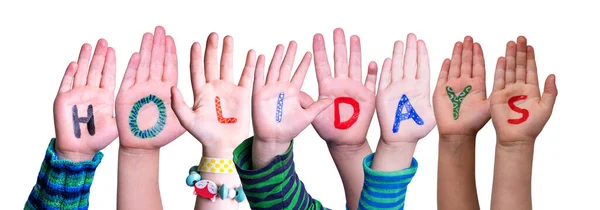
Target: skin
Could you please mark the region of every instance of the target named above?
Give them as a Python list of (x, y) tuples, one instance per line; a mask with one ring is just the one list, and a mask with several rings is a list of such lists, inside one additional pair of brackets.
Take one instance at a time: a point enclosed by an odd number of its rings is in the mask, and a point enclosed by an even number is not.
[[(266, 80), (264, 78), (264, 56), (260, 55), (257, 61), (252, 99), (252, 116), (254, 132), (254, 140), (252, 150), (252, 156), (253, 168), (258, 169), (263, 168), (271, 162), (275, 156), (282, 154), (289, 148), (291, 141), (295, 137), (311, 123), (316, 116), (332, 104), (332, 99), (323, 99), (313, 103), (303, 108), (300, 104), (300, 100), (301, 88), (311, 61), (312, 54), (307, 51), (290, 81), (290, 76), (296, 51), (297, 44), (291, 40), (284, 58), (283, 53), (284, 49), (282, 45), (277, 45), (274, 55), (269, 67)], [(276, 121), (276, 106), (278, 97), (282, 91), (285, 96), (281, 123)]]
[[(78, 162), (92, 159), (97, 152), (103, 149), (116, 139), (117, 135), (116, 121), (113, 115), (114, 107), (114, 98), (116, 65), (115, 52), (113, 48), (109, 47), (106, 40), (100, 39), (97, 43), (93, 56), (90, 61), (92, 46), (88, 44), (84, 44), (81, 48), (80, 54), (77, 62), (72, 62), (68, 65), (63, 78), (56, 98), (54, 102), (54, 118), (56, 135), (55, 150), (60, 158)], [(78, 115), (81, 117), (87, 117), (87, 106), (92, 104), (94, 112), (95, 135), (90, 135), (85, 124), (80, 124), (81, 134), (80, 138), (75, 138), (74, 131), (72, 113), (72, 108), (75, 104), (78, 108)]]
[[(181, 125), (171, 107), (171, 87), (177, 86), (177, 61), (176, 50), (173, 38), (167, 35), (163, 27), (157, 25), (154, 34), (148, 33), (144, 34), (139, 54), (135, 52), (131, 57), (116, 100), (116, 115), (120, 141), (118, 167), (117, 209), (162, 209), (162, 205), (158, 183), (159, 155), (161, 147), (166, 145), (184, 133), (185, 129)], [(140, 99), (151, 94), (162, 99), (167, 109), (166, 123), (163, 130), (154, 138), (141, 139), (133, 135), (128, 124), (128, 118), (134, 103)], [(154, 125), (158, 118), (158, 109), (151, 103), (142, 107), (138, 116), (139, 129), (146, 129)]]
[[(176, 87), (172, 87), (172, 100), (174, 111), (183, 127), (202, 144), (203, 157), (233, 159), (233, 151), (249, 134), (250, 108), (250, 91), (256, 63), (256, 56), (253, 50), (248, 51), (245, 65), (238, 85), (233, 83), (233, 38), (229, 36), (224, 37), (220, 66), (217, 61), (218, 51), (218, 37), (217, 33), (211, 33), (207, 39), (205, 56), (202, 61), (202, 49), (199, 43), (194, 43), (191, 48), (190, 70), (192, 87), (194, 94), (194, 104), (192, 108), (186, 105), (180, 92)], [(226, 174), (199, 172), (203, 178), (213, 181), (219, 186), (225, 184), (229, 188), (242, 186), (238, 174)], [(234, 199), (219, 200), (212, 202), (208, 199), (197, 197), (195, 209), (237, 209), (239, 205)], [(215, 105), (215, 95), (220, 97), (224, 117), (237, 117), (237, 123), (226, 124), (218, 122)]]
[[(532, 209), (531, 181), (534, 145), (536, 139), (551, 116), (555, 101), (558, 93), (554, 75), (549, 75), (545, 81), (543, 93), (540, 94), (534, 48), (528, 45), (525, 37), (519, 36), (516, 42), (510, 40), (507, 44), (505, 56), (498, 59), (494, 80), (494, 88), (490, 96), (491, 116), (496, 132), (497, 139), (494, 170), (494, 176), (491, 205), (491, 209), (508, 209), (525, 210)], [(518, 107), (528, 110), (530, 115), (529, 119), (520, 124), (508, 124), (507, 119), (519, 119), (522, 115), (510, 109), (507, 103), (509, 98), (517, 95), (528, 95), (527, 99), (515, 103)]]
[[(360, 113), (357, 120), (350, 128), (343, 130), (334, 127), (334, 106), (328, 107), (312, 121), (312, 125), (321, 138), (326, 142), (331, 155), (336, 165), (344, 186), (346, 201), (349, 209), (357, 209), (364, 178), (362, 164), (364, 157), (372, 152), (366, 138), (367, 132), (375, 110), (375, 86), (377, 75), (377, 67), (375, 62), (369, 63), (367, 75), (364, 84), (362, 81), (362, 63), (360, 41), (359, 37), (355, 35), (350, 37), (350, 54), (348, 59), (345, 34), (341, 28), (336, 28), (333, 33), (334, 41), (334, 75), (331, 74), (331, 66), (328, 61), (324, 40), (322, 34), (316, 34), (313, 39), (313, 48), (316, 73), (319, 87), (319, 100), (333, 100), (338, 97), (350, 97), (358, 101), (360, 108)], [(345, 121), (354, 113), (352, 106), (340, 105), (340, 120)], [(302, 107), (309, 105), (314, 101), (306, 94), (301, 94)]]
[[(381, 135), (376, 152), (373, 158), (372, 169), (379, 171), (397, 171), (410, 167), (411, 162), (417, 142), (431, 132), (436, 123), (430, 101), (430, 93), (429, 86), (430, 76), (428, 53), (425, 44), (422, 40), (418, 40), (414, 34), (409, 34), (407, 37), (406, 52), (404, 52), (404, 43), (401, 41), (395, 41), (392, 59), (388, 58), (384, 60), (376, 101), (377, 113), (381, 130)], [(392, 129), (398, 104), (403, 94), (406, 94), (413, 108), (425, 123), (422, 125), (418, 125), (411, 119), (400, 121), (399, 132), (393, 133)], [(407, 113), (403, 108), (402, 113)]]
[[(433, 99), (435, 115), (438, 124), (439, 138), (438, 173), (438, 188), (437, 192), (438, 210), (451, 210), (455, 209), (466, 210), (476, 210), (480, 209), (478, 201), (475, 178), (475, 141), (477, 133), (490, 120), (489, 101), (486, 97), (485, 68), (483, 52), (479, 43), (474, 43), (472, 37), (466, 36), (463, 42), (457, 42), (454, 46), (451, 59), (444, 60), (434, 94)], [(463, 100), (459, 112), (459, 118), (455, 120), (453, 116), (453, 105), (446, 91), (446, 87), (451, 86), (457, 96), (468, 85), (472, 86), (471, 90)]]

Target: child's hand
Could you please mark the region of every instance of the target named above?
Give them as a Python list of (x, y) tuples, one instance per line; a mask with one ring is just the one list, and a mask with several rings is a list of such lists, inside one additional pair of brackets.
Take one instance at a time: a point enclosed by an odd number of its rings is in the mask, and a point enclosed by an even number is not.
[(113, 116), (116, 63), (114, 50), (110, 48), (104, 39), (99, 39), (90, 65), (90, 58), (92, 47), (88, 44), (83, 45), (80, 52), (78, 62), (71, 62), (67, 68), (54, 103), (54, 119), (57, 139), (55, 145), (56, 151), (60, 158), (76, 161), (91, 160), (97, 152), (109, 145), (117, 136), (117, 127)]
[(515, 143), (529, 143), (533, 144), (535, 139), (539, 134), (550, 117), (552, 112), (557, 95), (557, 89), (554, 75), (548, 76), (545, 82), (543, 94), (540, 96), (537, 71), (533, 47), (527, 45), (526, 38), (521, 36), (517, 40), (517, 44), (513, 41), (508, 42), (505, 57), (498, 58), (494, 81), (494, 88), (490, 97), (492, 121), (496, 130), (499, 145), (511, 145)]
[(420, 139), (424, 137), (435, 127), (436, 123), (430, 101), (430, 75), (428, 53), (425, 44), (422, 40), (417, 41), (415, 34), (409, 34), (407, 38), (406, 53), (404, 53), (404, 45), (401, 41), (397, 41), (394, 45), (393, 55), (392, 59), (387, 58), (383, 64), (376, 102), (378, 119), (380, 124), (382, 138), (381, 142), (387, 145), (392, 145), (400, 143), (415, 143)]
[(230, 157), (234, 148), (248, 136), (250, 115), (250, 93), (256, 58), (254, 51), (249, 51), (246, 60), (246, 64), (237, 86), (233, 82), (233, 38), (227, 35), (224, 39), (220, 68), (217, 61), (218, 51), (218, 37), (217, 33), (211, 33), (207, 39), (206, 52), (203, 62), (200, 43), (193, 43), (191, 51), (191, 77), (194, 96), (194, 105), (192, 109), (186, 105), (180, 92), (176, 87), (172, 87), (173, 107), (180, 122), (192, 135), (202, 143), (205, 157)]
[(253, 159), (255, 165), (259, 166), (270, 161), (269, 159), (284, 152), (289, 146), (290, 141), (309, 125), (318, 114), (331, 105), (332, 100), (328, 99), (323, 99), (311, 104), (303, 104), (305, 108), (301, 107), (300, 102), (300, 90), (305, 79), (306, 73), (311, 61), (311, 53), (307, 52), (304, 56), (291, 80), (289, 78), (293, 65), (297, 47), (295, 41), (290, 41), (286, 54), (282, 62), (284, 47), (281, 45), (277, 45), (273, 58), (271, 61), (265, 83), (264, 76), (264, 55), (259, 56), (255, 74), (252, 101), (252, 116), (255, 139), (254, 150), (253, 154), (260, 154), (259, 160)]
[(135, 52), (131, 57), (116, 100), (116, 113), (121, 147), (125, 148), (146, 149), (157, 149), (167, 144), (183, 134), (185, 130), (180, 124), (171, 107), (171, 88), (177, 84), (177, 63), (176, 50), (173, 38), (165, 35), (164, 27), (157, 26), (154, 34), (148, 33), (144, 34), (139, 54)]
[[(364, 85), (361, 81), (362, 77), (361, 64), (361, 56), (360, 41), (358, 36), (352, 36), (350, 39), (350, 59), (348, 60), (345, 36), (343, 30), (339, 28), (334, 30), (334, 65), (335, 77), (332, 78), (323, 37), (321, 34), (315, 35), (313, 41), (313, 49), (315, 56), (315, 66), (319, 88), (319, 99), (329, 99), (334, 101), (334, 104), (321, 113), (312, 123), (318, 134), (331, 146), (336, 146), (340, 145), (349, 146), (362, 146), (366, 141), (367, 132), (375, 110), (375, 86), (377, 74), (377, 67), (375, 63), (371, 62), (368, 67), (368, 73)], [(306, 95), (302, 95), (303, 102), (310, 103), (311, 99)]]
[(435, 115), (438, 125), (438, 129), (440, 136), (476, 136), (477, 132), (490, 120), (489, 103), (486, 98), (485, 71), (483, 52), (479, 43), (473, 43), (471, 36), (466, 36), (463, 43), (457, 42), (454, 47), (451, 59), (444, 59), (434, 94), (433, 99)]

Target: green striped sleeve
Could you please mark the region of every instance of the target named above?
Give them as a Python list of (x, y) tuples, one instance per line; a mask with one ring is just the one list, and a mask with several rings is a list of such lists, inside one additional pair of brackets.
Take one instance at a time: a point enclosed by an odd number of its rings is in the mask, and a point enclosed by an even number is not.
[(238, 146), (234, 151), (234, 162), (242, 183), (244, 191), (248, 200), (250, 207), (254, 210), (295, 210), (299, 209), (306, 210), (313, 210), (326, 209), (320, 202), (314, 199), (307, 193), (303, 184), (298, 177), (294, 169), (293, 154), (293, 140), (286, 152), (277, 156), (265, 167), (261, 169), (252, 169), (252, 150), (253, 136)]

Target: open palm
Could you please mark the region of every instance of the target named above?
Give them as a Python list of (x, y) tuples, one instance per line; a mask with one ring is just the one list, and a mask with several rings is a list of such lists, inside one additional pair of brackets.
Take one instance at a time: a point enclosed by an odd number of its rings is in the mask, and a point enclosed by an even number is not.
[(277, 46), (272, 60), (269, 66), (266, 81), (264, 79), (264, 56), (259, 56), (255, 76), (252, 100), (252, 115), (255, 138), (265, 141), (276, 143), (287, 143), (294, 138), (312, 122), (315, 117), (331, 104), (332, 100), (324, 99), (308, 105), (304, 109), (300, 104), (300, 90), (303, 84), (307, 70), (311, 61), (311, 54), (307, 52), (300, 63), (291, 80), (289, 79), (293, 65), (297, 46), (293, 40), (289, 45), (283, 61), (282, 60), (284, 50), (282, 44)]
[(486, 93), (484, 56), (480, 44), (474, 43), (470, 36), (466, 36), (463, 43), (457, 42), (454, 47), (451, 60), (449, 59), (444, 60), (442, 67), (433, 97), (434, 109), (440, 135), (462, 135), (473, 136), (490, 120), (489, 104)]
[(91, 63), (90, 59), (92, 47), (88, 44), (83, 45), (80, 52), (78, 62), (71, 62), (67, 68), (54, 104), (54, 117), (57, 141), (55, 147), (57, 152), (60, 157), (76, 161), (93, 158), (94, 154), (109, 145), (117, 136), (117, 129), (115, 120), (113, 116), (114, 104), (115, 76), (116, 67), (114, 50), (110, 48), (104, 39), (99, 39)]
[(171, 87), (177, 85), (177, 61), (175, 45), (172, 36), (165, 36), (164, 28), (157, 26), (154, 34), (148, 33), (144, 34), (139, 54), (135, 52), (131, 57), (116, 100), (116, 114), (121, 146), (128, 148), (145, 149), (157, 149), (167, 144), (183, 134), (185, 130), (180, 124), (171, 108)]
[[(361, 56), (360, 41), (358, 36), (352, 36), (350, 39), (350, 59), (348, 60), (345, 36), (343, 30), (339, 28), (334, 30), (334, 63), (335, 79), (331, 75), (331, 71), (327, 56), (324, 40), (322, 34), (315, 34), (313, 41), (313, 49), (315, 56), (315, 66), (319, 88), (319, 99), (327, 99), (334, 100), (334, 104), (321, 113), (312, 123), (313, 126), (322, 139), (333, 145), (361, 145), (365, 142), (367, 132), (375, 110), (375, 86), (377, 74), (377, 68), (374, 62), (369, 64), (369, 70), (364, 85), (361, 81), (362, 76), (361, 63)], [(302, 94), (302, 101), (306, 101), (307, 104), (312, 101), (308, 95)], [(336, 121), (336, 111), (339, 107), (339, 117)], [(358, 102), (353, 107), (350, 103)]]
[(182, 125), (197, 139), (206, 147), (225, 148), (232, 150), (248, 136), (250, 115), (250, 89), (256, 61), (254, 51), (249, 50), (246, 60), (246, 64), (238, 85), (233, 84), (233, 39), (229, 36), (225, 36), (223, 44), (223, 51), (221, 57), (220, 74), (217, 60), (218, 52), (218, 37), (217, 33), (211, 33), (207, 40), (205, 57), (203, 62), (200, 44), (194, 43), (191, 50), (191, 77), (194, 96), (194, 105), (191, 109), (185, 103), (181, 94), (176, 87), (173, 87), (173, 107)]
[(424, 137), (435, 127), (436, 123), (430, 101), (430, 76), (428, 53), (424, 42), (416, 39), (415, 34), (409, 34), (407, 38), (406, 53), (404, 54), (404, 45), (401, 41), (397, 41), (394, 46), (392, 59), (387, 58), (383, 64), (376, 102), (378, 119), (380, 124), (382, 140), (389, 144), (397, 142), (415, 142)]
[(508, 42), (505, 56), (498, 59), (494, 82), (494, 88), (490, 97), (492, 121), (496, 129), (497, 135), (501, 145), (505, 143), (509, 144), (517, 142), (532, 141), (537, 137), (550, 117), (553, 109), (557, 94), (557, 90), (554, 75), (548, 76), (545, 82), (544, 93), (540, 95), (534, 51), (533, 47), (527, 45), (527, 39), (521, 36), (517, 40), (517, 44), (513, 41)]

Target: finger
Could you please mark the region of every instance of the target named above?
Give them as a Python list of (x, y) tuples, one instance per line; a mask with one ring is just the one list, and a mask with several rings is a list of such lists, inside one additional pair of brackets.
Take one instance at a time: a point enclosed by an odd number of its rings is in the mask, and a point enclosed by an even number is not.
[(173, 110), (179, 121), (182, 126), (187, 129), (193, 127), (194, 119), (194, 113), (192, 109), (186, 104), (183, 97), (181, 93), (177, 88), (176, 86), (172, 86), (171, 89), (171, 104), (173, 108)]
[(151, 57), (153, 41), (153, 35), (150, 33), (144, 33), (139, 53), (140, 57), (139, 65), (137, 68), (136, 72), (136, 77), (135, 81), (140, 82), (147, 81), (149, 77), (149, 76)]
[(452, 56), (450, 64), (449, 74), (448, 75), (448, 79), (457, 78), (460, 76), (460, 70), (462, 59), (462, 55), (463, 43), (461, 42), (456, 42), (454, 47)]
[(218, 55), (218, 34), (213, 32), (208, 36), (206, 45), (204, 61), (204, 67), (206, 82), (210, 82), (212, 81), (219, 80), (220, 75), (219, 72), (217, 61)]
[(322, 34), (316, 34), (313, 38), (313, 48), (315, 67), (317, 79), (318, 83), (324, 82), (330, 79), (332, 79), (330, 65), (328, 62), (328, 59), (324, 42), (324, 38), (323, 38)]
[(265, 59), (264, 55), (259, 55), (256, 63), (256, 67), (254, 77), (253, 88), (253, 92), (258, 90), (265, 85), (264, 76), (264, 71)]
[(377, 78), (377, 70), (378, 70), (376, 62), (372, 61), (371, 61), (368, 66), (368, 70), (366, 79), (365, 80), (365, 87), (372, 92), (375, 93), (376, 89), (375, 90)]
[(297, 87), (300, 90), (302, 86), (305, 79), (306, 74), (310, 65), (312, 57), (312, 55), (310, 52), (306, 52), (301, 61), (291, 80), (291, 83)]
[(140, 63), (141, 58), (140, 54), (136, 52), (137, 53), (133, 53), (128, 63), (122, 82), (121, 81), (120, 91), (123, 91), (130, 88), (135, 84), (137, 76), (137, 73), (138, 67)]
[(407, 37), (406, 52), (405, 56), (404, 57), (403, 77), (401, 78), (414, 79), (416, 78), (417, 66), (417, 42), (416, 35), (412, 33), (409, 33)]
[(391, 71), (392, 59), (388, 58), (386, 58), (383, 63), (382, 68), (379, 85), (378, 90), (379, 91), (383, 90), (388, 87), (391, 82), (392, 73)]
[(162, 77), (162, 81), (166, 82), (174, 86), (177, 85), (178, 77), (178, 63), (177, 52), (174, 40), (171, 36), (166, 36), (165, 39), (166, 45), (165, 43), (166, 50), (165, 55), (165, 59)]
[(253, 79), (255, 72), (254, 73), (256, 66), (256, 55), (254, 50), (249, 50), (247, 54), (245, 65), (242, 74), (239, 79), (238, 86), (243, 87), (249, 90), (251, 90), (252, 79)]
[(354, 35), (350, 37), (350, 48), (349, 69), (349, 77), (354, 80), (361, 81), (362, 77), (362, 73), (361, 66), (362, 66), (361, 49), (360, 39), (358, 36)]
[(311, 96), (306, 93), (302, 91), (300, 91), (299, 96), (299, 100), (300, 104), (303, 109), (307, 109), (311, 105), (315, 102), (314, 101)]
[(94, 52), (87, 77), (87, 86), (96, 87), (100, 86), (100, 82), (102, 75), (103, 67), (105, 63), (105, 56), (106, 58), (108, 44), (106, 40), (102, 39), (99, 39), (96, 45), (96, 48)]
[(348, 63), (346, 42), (344, 33), (343, 29), (339, 28), (338, 28), (334, 30), (334, 67), (335, 77), (347, 77), (348, 75)]
[[(101, 79), (99, 87), (105, 89), (106, 89), (114, 96), (114, 93), (116, 85), (116, 57), (114, 49), (112, 47), (108, 47), (107, 50), (106, 57), (101, 74)], [(114, 97), (111, 97), (111, 99), (114, 98)]]
[(445, 84), (448, 80), (449, 71), (450, 71), (451, 60), (447, 58), (443, 61), (442, 66), (438, 77), (437, 86), (441, 86)]
[(220, 79), (229, 82), (233, 82), (233, 45), (234, 47), (233, 38), (230, 36), (226, 36), (223, 41), (223, 46), (221, 58), (220, 71)]
[(497, 61), (495, 74), (494, 76), (494, 80), (493, 91), (499, 91), (505, 88), (505, 76), (506, 62), (506, 58), (503, 57), (499, 57)]
[(471, 78), (472, 76), (473, 55), (473, 41), (472, 37), (468, 36), (464, 37), (463, 46), (461, 57), (460, 73), (460, 77)]
[(283, 60), (283, 62), (280, 68), (279, 73), (278, 80), (281, 81), (290, 81), (290, 73), (293, 66), (296, 54), (297, 46), (296, 42), (294, 41), (290, 41), (288, 45), (288, 48)]
[(478, 43), (474, 43), (473, 48), (473, 68), (472, 77), (481, 79), (485, 82), (485, 62), (484, 58), (483, 51), (480, 44)]
[(534, 48), (531, 46), (527, 46), (527, 67), (526, 83), (529, 84), (533, 84), (537, 86), (538, 86), (538, 81), (537, 68), (535, 58)]
[(551, 74), (547, 78), (545, 82), (544, 89), (544, 91), (541, 99), (544, 105), (548, 107), (553, 107), (557, 96), (558, 92), (555, 79), (555, 75)]
[(282, 61), (284, 47), (280, 44), (278, 44), (275, 50), (271, 61), (269, 67), (267, 74), (266, 83), (269, 84), (267, 83), (277, 82)]
[(505, 85), (507, 85), (515, 83), (516, 77), (516, 69), (515, 71), (516, 65), (516, 43), (510, 40), (507, 44), (505, 58), (506, 56), (506, 64), (505, 81)]
[(428, 84), (429, 84), (430, 78), (430, 63), (428, 55), (428, 51), (425, 42), (422, 40), (418, 40), (417, 43), (417, 68), (416, 79), (424, 81)]
[(62, 79), (59, 89), (58, 93), (64, 93), (69, 91), (72, 87), (74, 81), (74, 77), (77, 71), (77, 69), (78, 67), (76, 62), (71, 62), (68, 66)]
[(394, 44), (391, 66), (391, 82), (397, 81), (402, 79), (404, 74), (404, 44), (402, 41), (396, 41)]
[(165, 31), (163, 27), (157, 26), (154, 33), (151, 57), (150, 66), (150, 80), (161, 80), (163, 73), (163, 69), (165, 65)]
[[(206, 82), (205, 74), (203, 65), (202, 56), (202, 50), (201, 46), (198, 42), (194, 42), (191, 48), (190, 57), (190, 73), (191, 81), (194, 97), (198, 96), (201, 88)], [(193, 99), (196, 100), (196, 98)]]
[(88, 74), (88, 68), (91, 51), (91, 45), (87, 44), (82, 45), (77, 63), (78, 63), (78, 68), (74, 78), (73, 88), (85, 86)]
[(527, 75), (527, 41), (525, 37), (520, 35), (517, 39), (516, 60), (516, 82), (519, 83), (525, 83), (526, 81)]
[(305, 116), (308, 123), (312, 122), (319, 114), (330, 106), (333, 102), (333, 100), (328, 98), (324, 98), (319, 100), (314, 103), (313, 103), (307, 108), (304, 110), (308, 113), (307, 114), (303, 116)]

